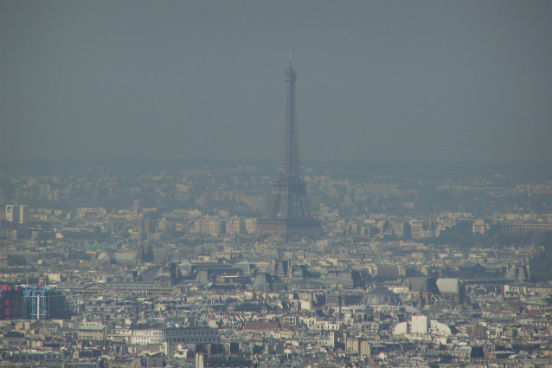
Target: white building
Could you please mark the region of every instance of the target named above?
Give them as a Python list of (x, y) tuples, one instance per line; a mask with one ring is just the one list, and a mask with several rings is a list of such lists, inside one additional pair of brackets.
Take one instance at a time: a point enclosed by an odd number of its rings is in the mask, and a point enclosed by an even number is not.
[(156, 344), (160, 344), (165, 342), (165, 331), (161, 329), (141, 329), (137, 330), (132, 330), (130, 338), (130, 345), (141, 345)]
[(393, 335), (402, 335), (410, 339), (417, 340), (424, 339), (445, 338), (451, 335), (451, 330), (446, 324), (433, 320), (429, 320), (427, 316), (423, 315), (412, 315), (410, 321), (398, 323), (393, 330)]
[(25, 206), (23, 205), (15, 205), (9, 204), (5, 206), (4, 219), (9, 222), (20, 224), (23, 224), (25, 221)]

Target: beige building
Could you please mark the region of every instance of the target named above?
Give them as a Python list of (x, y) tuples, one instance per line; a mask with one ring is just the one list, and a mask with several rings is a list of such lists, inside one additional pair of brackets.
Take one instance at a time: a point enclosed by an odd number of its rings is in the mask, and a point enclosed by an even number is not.
[(104, 341), (106, 337), (106, 329), (104, 325), (100, 322), (82, 322), (79, 327), (77, 332), (79, 341), (85, 340), (92, 341)]

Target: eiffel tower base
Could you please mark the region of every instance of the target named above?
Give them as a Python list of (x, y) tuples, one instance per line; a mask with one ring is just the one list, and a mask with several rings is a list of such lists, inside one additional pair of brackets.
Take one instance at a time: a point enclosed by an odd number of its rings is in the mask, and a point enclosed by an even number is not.
[(316, 240), (320, 238), (321, 234), (321, 227), (320, 222), (316, 219), (313, 218), (309, 219), (303, 219), (299, 221), (292, 221), (285, 219), (258, 219), (256, 224), (257, 228), (257, 237), (261, 237), (264, 235), (271, 235), (279, 237), (286, 241), (300, 241), (303, 239)]

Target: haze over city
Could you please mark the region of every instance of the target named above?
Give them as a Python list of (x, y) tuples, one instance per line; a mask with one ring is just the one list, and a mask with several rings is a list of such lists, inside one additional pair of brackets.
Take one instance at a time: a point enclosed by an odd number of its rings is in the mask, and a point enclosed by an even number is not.
[(295, 67), (300, 73), (297, 83), (298, 116), (301, 158), (306, 161), (543, 161), (552, 158), (551, 137), (552, 97), (552, 4), (548, 1), (265, 1), (185, 1), (181, 2), (117, 1), (0, 1), (0, 108), (1, 113), (0, 158), (180, 158), (189, 159), (278, 160), (283, 106), (282, 77), (290, 49)]
[(249, 1), (72, 1), (0, 1), (0, 367), (42, 367), (119, 368), (160, 367), (313, 368), (318, 367), (535, 368), (552, 367), (552, 72), (552, 1)]

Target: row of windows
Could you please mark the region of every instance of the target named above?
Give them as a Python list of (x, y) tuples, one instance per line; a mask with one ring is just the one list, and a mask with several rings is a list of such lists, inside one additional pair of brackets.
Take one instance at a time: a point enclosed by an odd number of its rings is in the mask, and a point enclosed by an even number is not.
[(212, 335), (216, 335), (218, 331), (214, 330), (187, 330), (183, 330), (181, 331), (167, 331), (167, 336), (197, 336)]
[(218, 339), (213, 337), (207, 337), (205, 338), (174, 338), (169, 340), (170, 342), (175, 343), (211, 343), (218, 342)]
[(141, 332), (134, 332), (134, 336), (160, 336), (164, 334), (162, 331), (145, 331)]
[(160, 338), (149, 338), (139, 337), (133, 339), (134, 343), (141, 343), (145, 342), (150, 343), (163, 343), (164, 341), (164, 339)]

